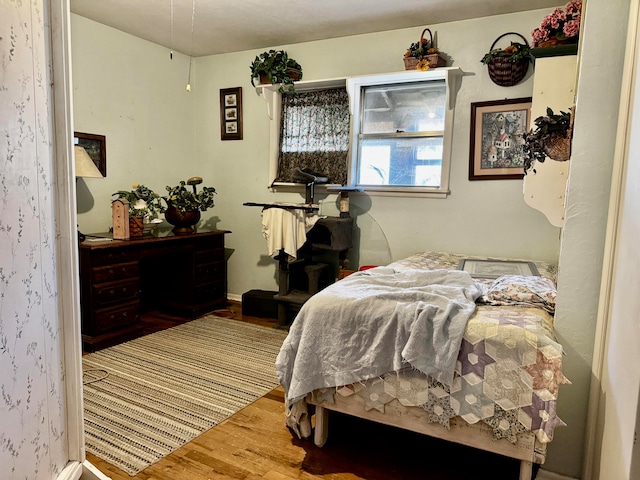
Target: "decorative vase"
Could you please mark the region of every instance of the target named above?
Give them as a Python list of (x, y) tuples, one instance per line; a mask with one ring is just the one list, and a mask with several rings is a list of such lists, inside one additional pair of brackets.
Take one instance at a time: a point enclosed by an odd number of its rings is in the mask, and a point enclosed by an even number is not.
[(193, 226), (200, 222), (201, 214), (199, 210), (182, 212), (174, 207), (170, 205), (165, 212), (165, 217), (168, 223), (174, 226), (173, 233), (177, 235), (182, 234), (191, 234), (195, 232)]
[(143, 236), (144, 224), (144, 217), (142, 216), (129, 217), (129, 233), (130, 237), (139, 237)]

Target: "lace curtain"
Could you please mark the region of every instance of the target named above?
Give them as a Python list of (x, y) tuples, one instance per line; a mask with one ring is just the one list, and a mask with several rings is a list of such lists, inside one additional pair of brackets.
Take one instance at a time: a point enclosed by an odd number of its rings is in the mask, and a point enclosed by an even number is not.
[(349, 141), (349, 121), (348, 95), (344, 88), (282, 95), (280, 150), (278, 162), (278, 172), (275, 182), (293, 182), (293, 173), (296, 168), (307, 168), (314, 172), (329, 177), (329, 183), (345, 185), (347, 181), (347, 172)]

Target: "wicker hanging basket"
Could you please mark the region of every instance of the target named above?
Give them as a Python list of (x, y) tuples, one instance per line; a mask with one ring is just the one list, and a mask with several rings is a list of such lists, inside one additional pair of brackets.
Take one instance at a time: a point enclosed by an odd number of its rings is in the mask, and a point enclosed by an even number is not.
[[(437, 53), (420, 56), (422, 57), (403, 57), (405, 68), (405, 70), (417, 70), (417, 64), (422, 60), (427, 60), (429, 68), (434, 68), (446, 66), (446, 60)], [(433, 38), (432, 34), (429, 28), (425, 28), (422, 32), (420, 37), (419, 44), (420, 46), (424, 41), (424, 36), (427, 31), (429, 35), (428, 46), (427, 50), (434, 47)]]
[(566, 137), (561, 134), (552, 134), (549, 138), (544, 141), (543, 150), (550, 159), (561, 162), (569, 160), (571, 155), (571, 130), (569, 130)]
[[(524, 58), (517, 62), (510, 61), (509, 55), (493, 57), (487, 65), (490, 78), (497, 85), (506, 87), (515, 85), (521, 81), (525, 76), (529, 67), (529, 58)], [(517, 35), (523, 40), (525, 45), (529, 46), (528, 42), (523, 36), (516, 32), (508, 32), (501, 35), (495, 40), (491, 46), (490, 51), (494, 49), (497, 42), (504, 37), (510, 35)]]

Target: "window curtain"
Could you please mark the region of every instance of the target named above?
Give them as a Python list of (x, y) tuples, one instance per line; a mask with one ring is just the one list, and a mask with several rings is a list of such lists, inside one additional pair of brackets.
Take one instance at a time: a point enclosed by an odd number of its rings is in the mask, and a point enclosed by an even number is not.
[(349, 118), (348, 96), (345, 88), (282, 95), (280, 150), (278, 162), (278, 172), (275, 182), (294, 182), (293, 173), (296, 168), (309, 169), (314, 172), (329, 177), (329, 183), (345, 185), (347, 181), (347, 167), (349, 143)]

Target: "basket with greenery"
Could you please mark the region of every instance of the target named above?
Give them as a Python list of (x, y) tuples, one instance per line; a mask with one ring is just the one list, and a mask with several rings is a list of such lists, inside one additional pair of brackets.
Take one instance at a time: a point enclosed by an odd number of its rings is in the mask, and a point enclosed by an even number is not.
[(288, 56), (287, 52), (283, 50), (275, 50), (271, 49), (256, 56), (250, 67), (251, 73), (251, 82), (254, 87), (256, 79), (262, 84), (280, 84), (279, 90), (281, 94), (286, 91), (291, 93), (295, 92), (294, 81), (302, 80), (302, 68), (298, 62)]
[(143, 217), (146, 223), (158, 217), (159, 214), (164, 212), (165, 208), (161, 201), (161, 197), (156, 193), (147, 187), (137, 183), (132, 183), (133, 190), (128, 191), (120, 190), (112, 194), (112, 196), (117, 195), (118, 199), (123, 198), (127, 200), (129, 204), (129, 217)]
[[(481, 60), (482, 63), (487, 65), (490, 78), (495, 83), (500, 86), (512, 86), (520, 82), (525, 76), (529, 67), (529, 63), (533, 61), (530, 47), (526, 39), (521, 35), (515, 32), (508, 32), (499, 36), (493, 43), (490, 48), (489, 52), (485, 54)], [(524, 43), (512, 42), (506, 48), (494, 48), (499, 40), (508, 35), (516, 35), (520, 37)]]
[[(446, 66), (446, 59), (442, 57), (441, 53), (435, 45), (432, 34), (429, 28), (425, 28), (422, 33), (418, 42), (411, 43), (409, 47), (405, 52), (403, 59), (406, 70), (419, 70), (424, 71), (430, 68)], [(429, 33), (429, 39), (425, 39), (425, 33)]]
[(524, 168), (526, 173), (533, 165), (535, 161), (542, 163), (548, 158), (558, 161), (565, 161), (569, 160), (571, 153), (571, 145), (572, 123), (571, 113), (562, 111), (557, 114), (548, 106), (545, 116), (540, 116), (534, 120), (536, 127), (529, 132), (524, 134), (523, 138), (525, 142), (523, 148), (525, 156)]

